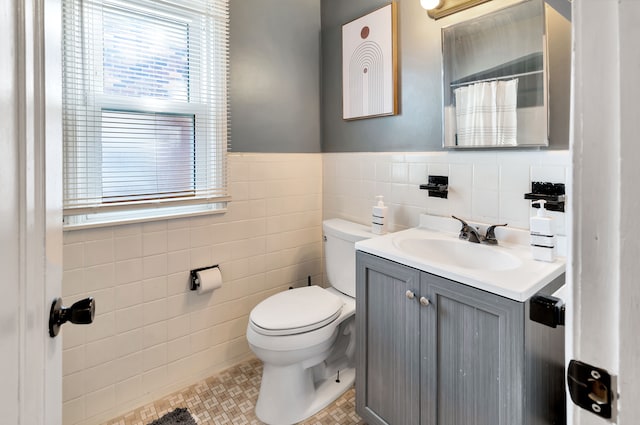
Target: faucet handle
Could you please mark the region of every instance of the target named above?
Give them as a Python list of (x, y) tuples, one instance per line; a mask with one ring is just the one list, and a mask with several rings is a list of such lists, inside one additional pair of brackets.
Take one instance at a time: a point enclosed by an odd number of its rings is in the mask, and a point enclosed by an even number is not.
[(451, 217), (461, 222), (461, 223), (464, 229), (465, 228), (470, 226), (463, 220), (453, 215), (451, 215)]
[(482, 239), (475, 228), (463, 220), (459, 218), (452, 215), (451, 217), (461, 222), (462, 226), (459, 233), (459, 239), (466, 240), (475, 243), (479, 243)]
[(485, 237), (483, 241), (484, 243), (491, 244), (497, 244), (498, 242), (495, 235), (495, 228), (498, 227), (504, 227), (508, 225), (507, 223), (503, 224), (498, 224), (492, 225), (487, 228)]

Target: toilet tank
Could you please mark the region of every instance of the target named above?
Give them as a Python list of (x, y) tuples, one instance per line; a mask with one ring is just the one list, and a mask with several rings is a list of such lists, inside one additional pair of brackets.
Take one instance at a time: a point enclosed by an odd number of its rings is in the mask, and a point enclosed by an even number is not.
[(324, 246), (325, 258), (325, 267), (329, 283), (336, 289), (345, 294), (355, 298), (355, 290), (356, 286), (355, 277), (355, 242), (370, 238), (374, 236), (369, 227), (364, 225), (340, 219), (330, 219), (323, 221)]

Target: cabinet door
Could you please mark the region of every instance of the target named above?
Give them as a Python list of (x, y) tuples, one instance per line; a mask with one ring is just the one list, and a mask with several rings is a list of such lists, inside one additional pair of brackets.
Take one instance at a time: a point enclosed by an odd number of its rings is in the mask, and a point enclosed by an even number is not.
[(420, 383), (419, 336), (419, 310), (417, 298), (410, 299), (406, 295), (407, 290), (419, 295), (420, 271), (367, 254), (357, 252), (356, 280), (357, 284), (356, 297), (357, 352), (356, 359), (356, 405), (358, 414), (370, 425), (379, 424), (401, 425), (417, 424), (419, 420)]
[(421, 424), (426, 425), (504, 425), (523, 424), (523, 327), (523, 304), (423, 272), (421, 278), (430, 302), (429, 306), (422, 309), (421, 324), (424, 335), (421, 341), (422, 363), (421, 383), (423, 390)]

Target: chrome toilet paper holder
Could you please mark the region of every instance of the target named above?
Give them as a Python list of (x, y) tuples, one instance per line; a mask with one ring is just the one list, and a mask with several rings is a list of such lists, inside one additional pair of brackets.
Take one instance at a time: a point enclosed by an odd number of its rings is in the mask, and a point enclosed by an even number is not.
[(190, 290), (195, 291), (199, 289), (200, 283), (198, 278), (197, 273), (202, 271), (215, 268), (219, 268), (218, 264), (210, 266), (208, 266), (194, 269), (190, 270)]

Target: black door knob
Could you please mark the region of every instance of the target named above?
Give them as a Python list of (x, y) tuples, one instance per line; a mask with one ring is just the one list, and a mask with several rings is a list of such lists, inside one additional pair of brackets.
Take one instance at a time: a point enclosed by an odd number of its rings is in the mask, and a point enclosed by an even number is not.
[(62, 299), (58, 298), (53, 301), (51, 308), (49, 320), (49, 333), (52, 338), (58, 335), (61, 325), (68, 321), (75, 324), (88, 324), (92, 323), (95, 315), (95, 300), (91, 297), (89, 297), (76, 302), (70, 307), (64, 307), (62, 304)]

